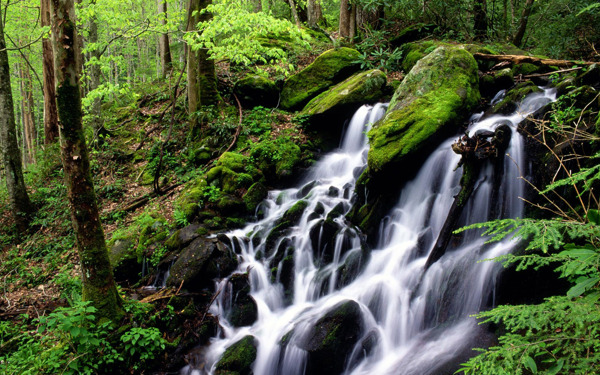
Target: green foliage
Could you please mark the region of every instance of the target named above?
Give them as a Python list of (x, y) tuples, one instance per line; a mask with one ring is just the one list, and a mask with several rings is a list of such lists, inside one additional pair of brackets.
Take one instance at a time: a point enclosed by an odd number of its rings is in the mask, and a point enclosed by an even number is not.
[(278, 19), (269, 14), (251, 12), (248, 8), (248, 3), (242, 0), (226, 1), (220, 0), (207, 7), (203, 12), (209, 12), (213, 14), (213, 20), (198, 23), (198, 30), (201, 32), (185, 35), (186, 41), (191, 44), (193, 49), (208, 48), (211, 58), (218, 60), (226, 59), (232, 63), (247, 66), (258, 64), (273, 64), (278, 71), (285, 73), (293, 69), (288, 60), (288, 52), (278, 45), (271, 45), (267, 43), (261, 43), (261, 38), (272, 37), (278, 39), (288, 39), (292, 44), (307, 48), (308, 35), (286, 20)]
[(95, 315), (96, 309), (87, 302), (78, 301), (72, 307), (60, 308), (31, 322), (37, 324), (37, 329), (32, 330), (26, 324), (20, 327), (0, 321), (0, 341), (2, 345), (12, 340), (14, 350), (0, 353), (0, 365), (3, 374), (77, 374), (126, 373), (125, 367), (138, 370), (165, 348), (165, 342), (157, 328), (144, 328), (136, 327), (125, 330), (121, 336), (115, 331), (110, 322), (99, 321)]
[(373, 30), (367, 29), (365, 36), (360, 43), (356, 44), (356, 48), (361, 54), (357, 62), (361, 64), (361, 69), (378, 69), (386, 71), (390, 71), (399, 70), (403, 55), (401, 50), (398, 48), (393, 48), (389, 46), (388, 41), (391, 36), (390, 32), (383, 30)]

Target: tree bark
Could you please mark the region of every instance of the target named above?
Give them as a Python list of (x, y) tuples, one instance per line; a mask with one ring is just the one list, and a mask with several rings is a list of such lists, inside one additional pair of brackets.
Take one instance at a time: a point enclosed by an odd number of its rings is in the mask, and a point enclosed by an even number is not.
[(487, 5), (486, 0), (474, 0), (474, 33), (476, 39), (484, 39), (487, 35), (488, 24), (487, 11)]
[(307, 23), (310, 28), (317, 28), (319, 24), (323, 19), (322, 9), (319, 0), (307, 0)]
[(288, 1), (290, 8), (292, 17), (294, 20), (295, 24), (299, 27), (301, 26), (300, 17), (299, 19), (298, 13), (296, 7), (295, 1), (293, 0), (288, 0)]
[(521, 47), (523, 38), (525, 33), (528, 20), (533, 6), (534, 0), (527, 0), (520, 20), (518, 29), (512, 41), (515, 46)]
[[(90, 51), (91, 61), (89, 64), (89, 92), (96, 90), (100, 84), (101, 68), (100, 64), (101, 54), (101, 49), (98, 43), (98, 24), (95, 15), (90, 17), (88, 29), (89, 31), (89, 43), (95, 45), (94, 49)], [(103, 135), (102, 110), (102, 99), (97, 95), (93, 100), (90, 112), (90, 124), (94, 133), (93, 140), (97, 146), (98, 145), (102, 144), (103, 140), (102, 133)], [(95, 5), (97, 1), (93, 0), (91, 4)]]
[(340, 5), (339, 31), (340, 36), (342, 37), (351, 39), (354, 38), (356, 30), (356, 6), (350, 4), (349, 0), (341, 0)]
[[(58, 131), (58, 116), (56, 106), (56, 102), (55, 79), (54, 75), (52, 43), (50, 38), (42, 38), (43, 67), (43, 71), (44, 119), (44, 144), (52, 144), (56, 142), (59, 136)], [(50, 26), (50, 5), (49, 0), (41, 0), (41, 22), (42, 26)]]
[(34, 114), (35, 112), (33, 96), (33, 89), (31, 73), (26, 63), (22, 61), (19, 65), (19, 74), (21, 82), (22, 115), (23, 127), (23, 138), (24, 142), (23, 153), (23, 160), (24, 164), (30, 164), (35, 163), (35, 149), (36, 131)]
[(530, 63), (538, 65), (552, 66), (569, 67), (576, 65), (590, 65), (595, 64), (595, 62), (575, 61), (565, 60), (547, 59), (543, 59), (531, 56), (515, 55), (498, 55), (478, 53), (474, 53), (473, 56), (477, 59), (499, 61), (497, 62), (506, 61), (513, 63), (513, 64)]
[(381, 6), (369, 11), (368, 11), (361, 7), (357, 7), (356, 12), (356, 20), (357, 28), (361, 29), (367, 26), (375, 30), (379, 29), (381, 25), (381, 21), (384, 17), (384, 8), (385, 7)]
[[(161, 33), (159, 36), (159, 46), (161, 62), (161, 75), (163, 79), (167, 77), (171, 70), (172, 66), (172, 62), (169, 41), (169, 37), (168, 33)], [(160, 24), (164, 26), (167, 24), (167, 5), (166, 0), (158, 0), (158, 10), (160, 17)]]
[(75, 23), (75, 12), (73, 0), (52, 0), (51, 5), (53, 41), (57, 90), (57, 105), (59, 118), (61, 153), (73, 226), (75, 231), (83, 283), (83, 301), (91, 301), (100, 316), (116, 322), (122, 315), (122, 302), (117, 292), (99, 215), (90, 169), (88, 153), (82, 126), (82, 110), (79, 79), (77, 67), (78, 44)]
[[(34, 209), (27, 193), (23, 177), (21, 157), (17, 141), (14, 110), (11, 88), (9, 64), (3, 28), (3, 22), (0, 21), (0, 149), (4, 166), (9, 202), (15, 223), (18, 231), (23, 232), (26, 230)], [(0, 6), (0, 20), (3, 20), (3, 14)]]

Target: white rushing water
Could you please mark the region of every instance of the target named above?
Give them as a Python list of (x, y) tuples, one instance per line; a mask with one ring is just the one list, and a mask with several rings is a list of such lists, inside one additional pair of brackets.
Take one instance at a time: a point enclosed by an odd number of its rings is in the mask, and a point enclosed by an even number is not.
[[(453, 171), (461, 158), (450, 149), (457, 136), (444, 142), (431, 154), (414, 179), (403, 187), (398, 203), (382, 222), (377, 245), (368, 258), (360, 237), (344, 221), (343, 216), (330, 215), (331, 211), (345, 213), (349, 210), (356, 180), (365, 166), (368, 147), (365, 134), (368, 126), (384, 115), (385, 105), (361, 107), (351, 120), (339, 150), (328, 155), (313, 168), (299, 188), (271, 192), (263, 204), (264, 219), (227, 234), (235, 242), (241, 262), (237, 272), (249, 272), (252, 296), (258, 307), (258, 319), (252, 326), (233, 327), (227, 320), (231, 303), (224, 292), (211, 308), (211, 313), (220, 316), (223, 337), (214, 339), (205, 354), (207, 373), (213, 372), (216, 363), (227, 347), (249, 334), (255, 336), (258, 346), (253, 371), (256, 375), (300, 375), (305, 373), (307, 354), (296, 344), (305, 338), (307, 331), (336, 304), (350, 299), (360, 305), (361, 321), (358, 343), (345, 363), (345, 374), (430, 374), (451, 373), (473, 345), (486, 339), (472, 315), (493, 302), (494, 281), (499, 268), (495, 263), (478, 261), (508, 253), (514, 245), (510, 240), (486, 246), (477, 231), (468, 231), (453, 239), (443, 257), (425, 271), (425, 264), (441, 230), (460, 185), (461, 169)], [(498, 195), (493, 194), (494, 169), (490, 163), (483, 168), (474, 191), (459, 221), (459, 226), (501, 217), (518, 217), (523, 215), (523, 183), (517, 178), (527, 170), (521, 137), (515, 129), (526, 116), (554, 99), (552, 90), (528, 96), (513, 115), (505, 116), (495, 115), (479, 121), (480, 115), (474, 116), (469, 131), (470, 135), (479, 130), (493, 130), (501, 124), (508, 124), (513, 132)], [(307, 207), (297, 222), (285, 231), (285, 236), (267, 236), (282, 217), (301, 198)], [(185, 367), (182, 374), (205, 374), (204, 370)], [(228, 280), (223, 280), (217, 288), (226, 288)], [(348, 273), (347, 269), (357, 269), (358, 276)], [(287, 333), (287, 346), (279, 345)], [(371, 343), (368, 351), (364, 350), (367, 339)]]

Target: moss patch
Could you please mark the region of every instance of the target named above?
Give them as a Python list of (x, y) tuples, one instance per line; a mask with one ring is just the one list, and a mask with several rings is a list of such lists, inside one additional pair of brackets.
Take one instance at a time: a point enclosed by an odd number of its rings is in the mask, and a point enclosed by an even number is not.
[(252, 373), (251, 368), (252, 363), (255, 361), (257, 352), (257, 344), (255, 339), (252, 335), (248, 335), (229, 347), (218, 362), (216, 366), (215, 374), (218, 375), (233, 374), (248, 375)]
[(454, 47), (439, 47), (427, 57), (420, 61), (403, 81), (392, 99), (385, 117), (369, 133), (371, 147), (368, 158), (368, 165), (371, 173), (378, 173), (390, 163), (400, 162), (404, 157), (417, 153), (430, 139), (434, 134), (456, 123), (469, 110), (477, 104), (480, 97), (478, 86), (477, 65), (473, 57), (463, 49)]
[(291, 76), (285, 83), (281, 93), (281, 108), (288, 110), (296, 110), (301, 108), (310, 100), (333, 85), (338, 83), (360, 69), (358, 61), (360, 53), (353, 49), (342, 47), (343, 48), (334, 49), (327, 51), (320, 56), (311, 64), (303, 70), (295, 75)]

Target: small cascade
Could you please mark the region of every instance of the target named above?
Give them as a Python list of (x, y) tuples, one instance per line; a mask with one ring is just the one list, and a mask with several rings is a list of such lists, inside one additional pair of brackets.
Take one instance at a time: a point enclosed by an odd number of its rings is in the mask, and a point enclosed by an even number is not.
[[(223, 333), (205, 350), (203, 368), (213, 373), (219, 359), (228, 347), (250, 334), (256, 339), (257, 353), (252, 372), (258, 375), (342, 373), (347, 374), (425, 374), (448, 373), (468, 357), (471, 347), (478, 343), (486, 343), (487, 335), (470, 316), (489, 305), (499, 267), (491, 262), (477, 262), (509, 252), (516, 245), (510, 240), (486, 246), (478, 231), (468, 231), (452, 238), (443, 256), (429, 267), (425, 267), (428, 257), (438, 238), (454, 199), (460, 189), (461, 170), (453, 171), (461, 158), (450, 149), (456, 137), (449, 139), (430, 155), (415, 178), (404, 186), (397, 204), (382, 222), (376, 248), (369, 251), (360, 234), (343, 219), (350, 208), (356, 180), (366, 166), (368, 146), (365, 134), (369, 126), (384, 115), (385, 105), (361, 107), (349, 123), (340, 148), (326, 156), (312, 169), (297, 188), (271, 191), (263, 204), (265, 216), (262, 220), (227, 234), (241, 261), (237, 274), (245, 274), (250, 287), (249, 294), (256, 303), (256, 320), (248, 325), (232, 324), (229, 320), (234, 306), (231, 276), (215, 287), (222, 291), (209, 312), (219, 316)], [(500, 181), (493, 175), (500, 173), (490, 164), (482, 167), (473, 192), (457, 222), (458, 226), (504, 217), (522, 217), (524, 187), (518, 177), (527, 170), (521, 137), (516, 131), (519, 123), (528, 115), (554, 99), (552, 90), (528, 96), (513, 115), (474, 116), (468, 131), (471, 135), (480, 130), (493, 131), (500, 125), (508, 125), (512, 134)], [(320, 326), (342, 321), (336, 332), (344, 338), (337, 349), (343, 356), (322, 358), (326, 337), (318, 339)], [(185, 375), (205, 374), (198, 368), (187, 366), (180, 372)], [(321, 360), (328, 362), (327, 366), (317, 369), (314, 362)]]

